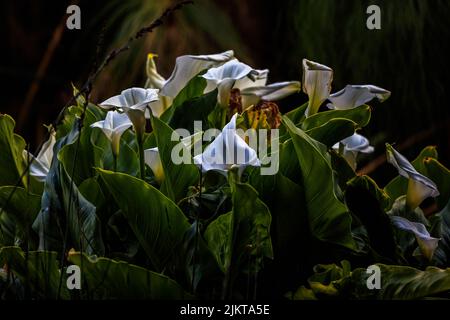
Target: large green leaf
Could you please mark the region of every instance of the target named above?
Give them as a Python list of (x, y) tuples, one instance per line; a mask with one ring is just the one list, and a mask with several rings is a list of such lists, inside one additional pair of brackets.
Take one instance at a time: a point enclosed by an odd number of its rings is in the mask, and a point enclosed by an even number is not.
[(232, 189), (232, 196), (233, 208), (232, 212), (222, 215), (210, 224), (205, 233), (205, 238), (219, 265), (226, 276), (227, 285), (231, 287), (233, 282), (242, 270), (248, 266), (248, 260), (252, 255), (256, 260), (255, 264), (249, 272), (257, 272), (259, 269), (264, 257), (273, 259), (273, 253), (270, 232), (271, 217), (269, 209), (258, 197), (256, 190), (248, 184), (237, 182), (232, 175), (230, 178), (230, 182)]
[(315, 127), (305, 132), (309, 135), (309, 136), (325, 145), (330, 148), (335, 144), (340, 141), (354, 134), (357, 124), (351, 120), (343, 118), (333, 118), (327, 122), (317, 127)]
[(178, 246), (183, 238), (184, 234), (189, 227), (189, 223), (181, 210), (168, 198), (158, 190), (152, 186), (141, 180), (123, 173), (116, 173), (100, 169), (98, 170), (108, 189), (111, 194), (127, 219), (129, 224), (143, 248), (147, 254), (154, 268), (158, 271), (162, 271), (166, 263), (172, 254), (174, 249)]
[(208, 114), (212, 112), (217, 102), (217, 89), (204, 95), (194, 98), (187, 100), (175, 110), (171, 119), (169, 123), (171, 127), (175, 129), (179, 128), (183, 128), (188, 130), (189, 132), (194, 133), (194, 121), (202, 121), (203, 126), (208, 123)]
[(308, 220), (312, 235), (320, 240), (333, 243), (338, 244), (351, 249), (355, 249), (355, 243), (351, 234), (351, 216), (346, 206), (337, 198), (335, 190), (336, 186), (329, 156), (324, 145), (308, 136), (304, 131), (298, 128), (286, 117), (282, 119), (291, 136), (298, 160), (301, 171), (304, 188)]
[(95, 206), (85, 199), (69, 176), (65, 168), (58, 159), (58, 153), (64, 146), (74, 143), (78, 136), (78, 122), (74, 122), (72, 131), (56, 142), (54, 149), (54, 154), (51, 167), (46, 179), (44, 192), (41, 203), (41, 210), (33, 225), (33, 229), (39, 234), (40, 240), (40, 250), (59, 250), (63, 249), (63, 245), (67, 239), (66, 249), (73, 247), (89, 254), (98, 254), (100, 255), (104, 253), (104, 246), (101, 234), (100, 224), (96, 214), (96, 210)]
[(305, 119), (302, 124), (302, 129), (306, 131), (323, 125), (333, 119), (337, 119), (341, 118), (353, 121), (361, 128), (365, 126), (369, 123), (371, 115), (371, 109), (368, 105), (363, 105), (356, 108), (351, 109), (347, 110), (333, 110), (322, 112), (317, 113)]
[(346, 203), (348, 207), (358, 218), (364, 226), (367, 232), (371, 248), (379, 255), (390, 260), (384, 260), (388, 263), (394, 263), (398, 261), (397, 251), (397, 247), (390, 219), (385, 210), (389, 204), (389, 198), (376, 184), (369, 176), (357, 176), (348, 182), (348, 186), (345, 193)]
[(436, 296), (440, 294), (448, 294), (450, 290), (450, 269), (441, 269), (434, 267), (429, 267), (423, 271), (407, 266), (403, 266), (376, 264), (380, 268), (381, 290), (370, 290), (367, 286), (367, 280), (371, 273), (367, 273), (366, 269), (362, 268), (357, 269), (352, 272), (350, 283), (353, 293), (357, 298), (362, 299), (403, 300), (421, 299), (427, 297)]
[[(29, 240), (31, 236), (31, 226), (39, 211), (40, 207), (40, 196), (33, 194), (22, 188), (16, 188), (15, 191), (13, 186), (4, 186), (0, 188), (0, 245), (14, 245), (14, 237), (18, 235), (21, 240), (27, 239)], [(5, 237), (10, 241), (5, 241)]]
[(436, 199), (437, 203), (439, 209), (443, 209), (446, 205), (450, 198), (450, 170), (448, 169), (437, 160), (431, 157), (427, 157), (423, 161), (425, 168), (425, 175), (429, 178), (436, 184), (440, 194)]
[[(95, 171), (94, 168), (99, 165), (99, 159), (103, 154), (100, 150), (93, 145), (91, 141), (91, 135), (94, 129), (89, 126), (93, 123), (103, 119), (98, 116), (95, 112), (97, 108), (91, 104), (86, 110), (84, 118), (82, 130), (78, 137), (79, 141), (75, 140), (61, 148), (58, 158), (63, 164), (66, 170), (77, 185), (86, 179), (93, 176)], [(80, 106), (71, 108), (73, 108), (65, 120), (74, 125), (75, 119), (81, 115), (83, 108)]]
[(432, 236), (440, 239), (438, 246), (436, 250), (433, 255), (433, 261), (435, 261), (438, 266), (450, 266), (450, 199), (446, 206), (438, 213), (432, 216), (430, 220), (431, 220), (432, 227), (430, 232)]
[[(391, 197), (391, 203), (401, 196), (406, 194), (408, 185), (408, 180), (404, 177), (399, 175), (389, 182), (384, 189), (386, 193)], [(426, 175), (426, 170), (424, 164), (424, 160), (427, 158), (432, 158), (437, 159), (438, 155), (436, 149), (436, 147), (432, 146), (428, 146), (422, 150), (418, 157), (411, 163), (417, 171), (422, 174)]]
[(157, 118), (153, 117), (152, 120), (152, 124), (164, 172), (164, 180), (161, 186), (161, 191), (173, 201), (177, 201), (185, 197), (189, 186), (195, 185), (198, 181), (199, 177), (199, 170), (193, 163), (192, 156), (188, 155), (191, 164), (175, 164), (172, 159), (172, 152), (175, 146), (181, 142), (177, 141), (171, 141), (171, 138), (174, 131), (165, 123)]
[(25, 142), (23, 138), (14, 133), (15, 121), (8, 115), (4, 114), (0, 114), (0, 186), (5, 185), (10, 185), (15, 186), (18, 182), (20, 186), (26, 186), (26, 174), (21, 178), (22, 175), (26, 167), (25, 161), (23, 157), (23, 151), (25, 147)]
[[(185, 109), (186, 107), (184, 104), (191, 100), (201, 96), (206, 86), (206, 80), (199, 76), (205, 71), (201, 71), (198, 75), (193, 77), (187, 84), (178, 94), (173, 101), (171, 106), (160, 116), (161, 120), (167, 123), (171, 123), (173, 115), (178, 114), (177, 117), (178, 119), (180, 116), (178, 109)], [(185, 113), (185, 111), (181, 111), (181, 113)]]
[[(66, 285), (66, 276), (64, 273), (61, 278), (61, 272), (58, 265), (58, 256), (56, 252), (44, 251), (31, 251), (27, 253), (23, 252), (21, 248), (17, 247), (4, 247), (0, 249), (0, 265), (7, 265), (10, 270), (20, 279), (22, 286), (31, 288), (31, 298), (36, 299), (69, 299), (70, 295)], [(58, 296), (58, 291), (60, 287), (59, 297)], [(60, 280), (62, 281), (60, 286)]]
[(121, 261), (117, 261), (102, 257), (103, 258), (92, 259), (83, 254), (77, 253), (73, 253), (69, 255), (69, 261), (81, 267), (82, 281), (81, 295), (86, 294), (87, 297), (95, 299), (164, 299), (169, 300), (192, 299), (192, 296), (185, 292), (182, 287), (173, 280), (161, 274), (153, 272), (144, 268)]

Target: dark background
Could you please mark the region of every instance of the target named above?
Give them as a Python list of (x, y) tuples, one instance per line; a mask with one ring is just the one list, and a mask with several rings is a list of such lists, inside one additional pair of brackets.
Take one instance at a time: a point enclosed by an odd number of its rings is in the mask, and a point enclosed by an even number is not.
[[(370, 125), (362, 131), (376, 148), (375, 153), (361, 160), (361, 172), (369, 173), (383, 184), (396, 173), (384, 160), (384, 142), (394, 143), (411, 160), (423, 147), (430, 144), (437, 145), (441, 160), (448, 167), (450, 163), (450, 114), (447, 95), (450, 66), (450, 1), (405, 0), (399, 1), (329, 0), (241, 1), (197, 0), (194, 5), (186, 7), (175, 15), (154, 33), (135, 43), (132, 48), (113, 62), (96, 81), (91, 98), (95, 103), (131, 86), (143, 86), (145, 79), (145, 62), (148, 51), (159, 53), (158, 67), (163, 76), (169, 76), (177, 56), (184, 54), (204, 54), (233, 49), (239, 59), (257, 68), (270, 68), (270, 81), (301, 80), (301, 59), (306, 58), (328, 65), (334, 69), (333, 91), (338, 91), (347, 84), (374, 84), (392, 91), (392, 97), (383, 104), (373, 103), (374, 111)], [(2, 54), (0, 61), (1, 97), (0, 112), (12, 115), (17, 121), (17, 131), (36, 147), (45, 135), (44, 125), (53, 121), (61, 108), (72, 95), (71, 82), (80, 87), (86, 78), (96, 57), (103, 58), (111, 48), (118, 47), (142, 26), (148, 24), (174, 1), (167, 0), (51, 1), (3, 1), (0, 6)], [(81, 9), (81, 30), (65, 29), (66, 9), (70, 4), (78, 4)], [(381, 30), (367, 30), (366, 25), (366, 9), (372, 3), (381, 7)], [(305, 101), (307, 95), (299, 94), (281, 103), (282, 111), (287, 111)]]

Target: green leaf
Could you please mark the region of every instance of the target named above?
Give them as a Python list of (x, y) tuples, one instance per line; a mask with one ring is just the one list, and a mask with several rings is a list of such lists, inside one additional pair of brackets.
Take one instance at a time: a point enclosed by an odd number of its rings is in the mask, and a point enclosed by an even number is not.
[(172, 152), (175, 146), (179, 144), (179, 141), (171, 141), (171, 138), (174, 131), (166, 124), (157, 118), (153, 117), (152, 119), (152, 123), (159, 153), (163, 167), (164, 173), (164, 180), (161, 186), (161, 191), (173, 201), (177, 201), (185, 197), (189, 186), (196, 185), (199, 178), (199, 169), (194, 165), (190, 153), (188, 156), (192, 164), (175, 164), (172, 159)]
[(337, 244), (352, 249), (357, 248), (351, 234), (351, 216), (346, 206), (337, 199), (335, 188), (336, 186), (331, 165), (329, 156), (324, 145), (308, 136), (305, 132), (298, 128), (285, 116), (283, 120), (291, 136), (294, 145), (302, 175), (309, 225), (313, 236), (320, 240)]
[[(178, 94), (173, 101), (172, 105), (161, 115), (160, 119), (164, 122), (169, 123), (172, 121), (172, 117), (177, 113), (179, 107), (183, 109), (187, 107), (184, 104), (193, 99), (201, 96), (206, 86), (206, 80), (199, 76), (205, 71), (202, 71), (197, 75), (190, 80), (187, 84)], [(180, 117), (179, 113), (177, 117)]]
[(78, 136), (78, 122), (74, 122), (72, 131), (56, 142), (54, 149), (54, 154), (51, 167), (45, 183), (44, 193), (42, 197), (41, 210), (33, 225), (33, 229), (39, 234), (40, 240), (39, 248), (42, 250), (61, 250), (66, 238), (68, 241), (66, 249), (73, 247), (80, 250), (82, 246), (82, 250), (89, 254), (96, 254), (100, 255), (104, 253), (104, 246), (101, 234), (100, 224), (96, 214), (96, 209), (79, 191), (76, 185), (70, 178), (61, 162), (58, 159), (58, 153), (64, 146), (74, 143)]
[(117, 261), (102, 257), (97, 259), (92, 259), (83, 254), (77, 253), (69, 254), (69, 261), (81, 267), (82, 283), (81, 293), (85, 292), (94, 299), (146, 299), (153, 300), (158, 299), (171, 300), (192, 299), (192, 296), (185, 292), (182, 287), (173, 280), (164, 275), (150, 271), (144, 268), (121, 261)]
[(333, 110), (321, 112), (315, 114), (305, 119), (302, 124), (302, 129), (306, 131), (323, 125), (333, 119), (343, 118), (355, 122), (360, 129), (365, 126), (369, 123), (371, 115), (371, 108), (367, 105), (363, 105), (356, 108), (347, 110)]
[(161, 271), (172, 254), (174, 249), (178, 246), (183, 238), (184, 234), (189, 227), (189, 223), (181, 210), (173, 202), (154, 187), (139, 179), (122, 173), (116, 173), (109, 171), (98, 169), (99, 173), (113, 197), (127, 219), (129, 224), (146, 253), (150, 259), (153, 266), (157, 271)]
[[(98, 160), (100, 152), (94, 147), (91, 141), (91, 135), (94, 129), (89, 126), (99, 120), (94, 112), (95, 108), (93, 105), (92, 109), (87, 107), (81, 132), (78, 137), (79, 141), (75, 140), (61, 148), (61, 150), (58, 155), (58, 159), (62, 162), (67, 172), (71, 175), (73, 174), (72, 179), (77, 185), (86, 179), (92, 177), (94, 174), (94, 167), (98, 165), (99, 160)], [(78, 106), (78, 112), (81, 112), (82, 108)], [(77, 115), (74, 117), (78, 117), (78, 113)]]
[(436, 199), (437, 204), (439, 209), (443, 209), (446, 205), (450, 198), (450, 170), (440, 163), (436, 158), (429, 157), (422, 160), (425, 167), (425, 175), (429, 178), (436, 184), (440, 194)]
[(308, 102), (307, 102), (302, 105), (301, 106), (294, 109), (285, 114), (285, 116), (289, 118), (294, 124), (298, 124), (302, 122), (305, 118), (305, 112), (308, 106)]
[(25, 170), (26, 166), (25, 160), (23, 157), (23, 151), (25, 147), (25, 142), (23, 138), (14, 133), (15, 122), (11, 116), (4, 114), (0, 114), (0, 148), (1, 152), (0, 161), (0, 186), (5, 185), (10, 185), (15, 186), (18, 182), (20, 186), (26, 186), (26, 174), (21, 179), (21, 176)]
[[(335, 144), (340, 141), (354, 134), (357, 124), (351, 120), (346, 119), (342, 118), (335, 118), (330, 120), (322, 125), (313, 128), (305, 132), (309, 135), (309, 136), (318, 141), (330, 148)], [(311, 117), (316, 115), (316, 114)]]
[(389, 259), (384, 262), (397, 262), (398, 258), (397, 253), (397, 245), (395, 239), (394, 232), (389, 217), (384, 210), (389, 206), (389, 198), (376, 184), (369, 176), (357, 176), (348, 182), (348, 186), (345, 193), (346, 203), (348, 207), (358, 218), (367, 230), (370, 246), (377, 254)]
[[(61, 276), (58, 264), (58, 257), (56, 252), (44, 251), (31, 251), (27, 254), (23, 252), (21, 248), (17, 247), (4, 247), (0, 249), (0, 265), (7, 264), (8, 268), (19, 278), (24, 287), (29, 286), (31, 290), (32, 298), (37, 299), (58, 299), (58, 290)], [(62, 283), (59, 298), (67, 300), (71, 298), (66, 286), (66, 275), (64, 274), (62, 279)]]
[[(408, 185), (408, 180), (404, 177), (399, 175), (389, 182), (383, 190), (390, 196), (392, 202), (396, 200), (399, 197), (406, 194)], [(411, 163), (417, 171), (422, 174), (426, 175), (426, 170), (424, 164), (424, 160), (427, 158), (432, 158), (437, 159), (438, 155), (436, 149), (436, 147), (432, 146), (428, 146), (422, 150), (418, 157)]]
[(223, 272), (228, 276), (230, 281), (233, 282), (241, 270), (246, 267), (250, 256), (254, 256), (259, 260), (257, 268), (259, 269), (263, 257), (273, 258), (272, 244), (270, 234), (271, 215), (269, 209), (258, 197), (256, 190), (248, 184), (241, 183), (234, 181), (230, 177), (230, 183), (232, 187), (232, 193), (233, 211), (220, 216), (209, 225), (205, 233), (205, 238), (219, 265)]
[(381, 290), (369, 290), (367, 287), (367, 279), (371, 274), (367, 273), (365, 268), (360, 268), (353, 271), (350, 280), (353, 291), (357, 298), (362, 299), (400, 300), (411, 300), (434, 296), (450, 292), (450, 269), (441, 269), (434, 267), (428, 267), (423, 271), (407, 266), (403, 266), (376, 264), (380, 268)]
[[(22, 240), (29, 238), (31, 231), (31, 226), (39, 211), (40, 207), (40, 196), (32, 194), (21, 188), (15, 188), (11, 186), (0, 187), (0, 240), (1, 238), (0, 245), (13, 245), (15, 236), (18, 236)], [(8, 234), (9, 241), (5, 241), (5, 235)]]
[(438, 213), (432, 216), (430, 220), (432, 227), (430, 232), (433, 237), (440, 238), (437, 248), (433, 255), (433, 259), (437, 264), (439, 266), (446, 266), (450, 265), (450, 199), (446, 206)]
[(208, 114), (212, 112), (217, 102), (217, 89), (204, 95), (187, 100), (175, 110), (169, 124), (173, 129), (182, 128), (187, 129), (189, 132), (194, 133), (194, 121), (201, 121), (203, 125), (208, 124)]

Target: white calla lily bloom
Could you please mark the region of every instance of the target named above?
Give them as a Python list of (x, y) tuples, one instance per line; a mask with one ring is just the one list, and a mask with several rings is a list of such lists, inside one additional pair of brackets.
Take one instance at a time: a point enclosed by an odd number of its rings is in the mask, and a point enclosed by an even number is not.
[(301, 88), (300, 83), (296, 81), (290, 82), (283, 82), (266, 85), (269, 70), (260, 70), (254, 69), (236, 59), (233, 59), (219, 67), (209, 69), (202, 77), (208, 81), (204, 93), (208, 93), (218, 88), (218, 103), (223, 106), (227, 106), (229, 102), (231, 90), (235, 88), (241, 91), (243, 110), (244, 110), (260, 101), (261, 99), (266, 100), (275, 101), (283, 98), (293, 93), (298, 92)]
[(396, 227), (400, 229), (414, 234), (415, 236), (421, 252), (427, 259), (431, 260), (435, 250), (438, 246), (439, 238), (432, 237), (426, 228), (422, 223), (412, 222), (407, 219), (403, 217), (397, 216), (391, 216), (391, 220)]
[(110, 140), (111, 144), (111, 148), (113, 153), (116, 157), (119, 155), (120, 139), (122, 135), (126, 130), (132, 126), (132, 123), (129, 118), (125, 113), (120, 113), (117, 111), (109, 111), (106, 116), (104, 120), (96, 122), (90, 125), (93, 128), (98, 128), (102, 130), (106, 137)]
[(331, 102), (326, 106), (331, 109), (341, 110), (352, 109), (368, 102), (375, 98), (376, 98), (381, 102), (383, 102), (391, 96), (391, 92), (382, 88), (372, 85), (348, 85), (340, 91), (330, 95), (327, 99)]
[(359, 153), (371, 153), (374, 151), (374, 147), (370, 145), (369, 139), (359, 134), (355, 133), (353, 135), (347, 138), (342, 140), (334, 145), (333, 148), (335, 150), (342, 153), (341, 155), (345, 158), (354, 171), (357, 165), (356, 160)]
[(256, 151), (249, 146), (247, 144), (237, 133), (236, 128), (236, 123), (237, 113), (236, 113), (213, 142), (208, 145), (203, 153), (194, 157), (194, 163), (201, 168), (202, 172), (213, 170), (217, 171), (226, 176), (231, 168), (238, 167), (239, 174), (240, 176), (247, 166), (261, 166), (260, 160), (258, 159)]
[(23, 157), (27, 163), (30, 161), (29, 172), (32, 177), (41, 182), (45, 182), (45, 181), (50, 169), (54, 153), (53, 152), (53, 148), (56, 142), (56, 132), (52, 131), (49, 138), (42, 146), (41, 150), (36, 157), (29, 152), (25, 150), (23, 152)]
[(307, 116), (317, 113), (321, 104), (329, 97), (331, 90), (331, 85), (333, 78), (333, 70), (326, 66), (303, 58), (303, 82), (302, 84), (304, 93), (308, 95), (309, 99), (307, 108), (306, 113)]
[(408, 160), (391, 146), (388, 143), (386, 146), (388, 162), (392, 164), (398, 171), (400, 175), (408, 179), (408, 187), (406, 197), (406, 203), (411, 210), (413, 210), (419, 206), (426, 198), (439, 196), (439, 192), (436, 185), (432, 180), (418, 172)]
[(121, 92), (121, 94), (110, 98), (101, 103), (99, 106), (105, 109), (111, 109), (115, 108), (126, 113), (126, 114), (132, 123), (135, 130), (138, 134), (143, 134), (145, 131), (145, 127), (146, 121), (145, 114), (147, 106), (152, 102), (158, 100), (158, 89), (151, 89), (135, 88), (137, 87), (127, 89)]
[(327, 105), (328, 108), (333, 109), (342, 110), (355, 108), (368, 102), (375, 98), (382, 102), (391, 96), (391, 92), (382, 88), (372, 85), (348, 85), (343, 89), (331, 95), (331, 84), (333, 80), (333, 70), (326, 66), (303, 58), (303, 90), (309, 97), (308, 107), (306, 111), (307, 116), (317, 113), (322, 103), (327, 100), (331, 101)]
[(152, 88), (159, 89), (159, 100), (155, 101), (150, 104), (151, 109), (154, 116), (158, 117), (166, 110), (170, 107), (175, 98), (188, 83), (192, 79), (200, 73), (208, 69), (222, 65), (234, 57), (234, 52), (230, 50), (221, 53), (208, 55), (187, 55), (181, 56), (176, 59), (175, 67), (171, 75), (167, 80), (158, 73), (154, 60), (155, 54), (149, 54), (147, 61), (147, 79), (146, 88)]

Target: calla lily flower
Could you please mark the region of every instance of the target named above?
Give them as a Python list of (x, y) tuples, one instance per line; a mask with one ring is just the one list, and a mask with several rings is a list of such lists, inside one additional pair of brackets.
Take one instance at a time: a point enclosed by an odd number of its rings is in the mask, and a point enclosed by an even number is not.
[(382, 88), (372, 85), (348, 85), (340, 91), (330, 95), (327, 99), (331, 102), (327, 106), (328, 108), (333, 109), (342, 110), (355, 108), (368, 102), (375, 98), (376, 98), (381, 102), (383, 102), (391, 96), (391, 92)]
[(49, 138), (43, 145), (40, 151), (35, 158), (32, 154), (25, 150), (23, 152), (23, 156), (26, 162), (30, 161), (29, 171), (30, 175), (34, 177), (37, 180), (44, 183), (49, 172), (53, 157), (54, 153), (53, 152), (53, 148), (56, 142), (56, 135), (55, 131), (52, 131)]
[(165, 85), (166, 80), (163, 76), (158, 73), (156, 65), (154, 58), (159, 56), (157, 54), (149, 53), (147, 57), (146, 70), (147, 76), (147, 80), (145, 86), (145, 88), (149, 88), (160, 89)]
[(337, 143), (332, 148), (337, 151), (342, 153), (341, 155), (345, 158), (351, 167), (355, 170), (357, 165), (356, 160), (358, 153), (372, 153), (374, 150), (373, 146), (370, 145), (369, 140), (365, 137), (356, 133), (351, 136)]
[(329, 99), (330, 103), (326, 106), (331, 109), (349, 109), (357, 107), (377, 98), (382, 102), (390, 97), (390, 91), (384, 89), (373, 85), (348, 85), (343, 89), (331, 95), (331, 85), (333, 78), (333, 70), (326, 66), (303, 58), (303, 90), (309, 97), (308, 107), (306, 111), (307, 116), (317, 113), (322, 103)]
[(416, 222), (412, 222), (405, 218), (398, 216), (391, 216), (391, 220), (395, 226), (402, 230), (409, 232), (414, 234), (418, 243), (420, 250), (425, 257), (431, 260), (435, 250), (437, 247), (440, 239), (438, 238), (431, 237), (428, 231), (425, 226), (421, 223)]
[(151, 169), (154, 175), (156, 181), (160, 184), (161, 184), (164, 179), (164, 172), (162, 162), (160, 157), (158, 148), (156, 146), (155, 148), (147, 149), (144, 152), (144, 156), (145, 162)]
[[(144, 156), (145, 162), (151, 169), (155, 177), (155, 179), (160, 185), (164, 179), (164, 172), (163, 167), (158, 148), (155, 147), (150, 149), (146, 149), (144, 152)], [(181, 139), (180, 141), (184, 147), (188, 150), (194, 149), (195, 153), (195, 145), (202, 142), (202, 136), (203, 132), (198, 132), (192, 135)]]
[(307, 116), (317, 113), (321, 104), (329, 97), (331, 90), (331, 85), (333, 78), (333, 70), (326, 66), (303, 58), (303, 91), (308, 95), (309, 99), (308, 106), (306, 112)]
[(99, 104), (101, 108), (108, 109), (116, 108), (126, 113), (126, 114), (131, 121), (136, 132), (142, 135), (145, 131), (145, 126), (146, 122), (145, 113), (147, 107), (149, 103), (158, 100), (158, 96), (157, 89), (130, 88), (121, 92), (121, 94), (110, 98)]
[(157, 56), (153, 54), (148, 54), (147, 65), (147, 80), (146, 87), (151, 88), (159, 89), (159, 100), (152, 102), (150, 106), (154, 116), (159, 117), (172, 104), (173, 100), (178, 94), (187, 84), (187, 83), (201, 72), (210, 68), (219, 66), (233, 58), (234, 54), (235, 53), (231, 50), (220, 53), (209, 55), (187, 55), (181, 56), (176, 59), (175, 67), (170, 77), (166, 81), (158, 72), (153, 58)]
[(299, 91), (301, 87), (299, 82), (283, 82), (266, 85), (269, 70), (260, 70), (254, 69), (236, 59), (234, 59), (218, 67), (209, 69), (202, 77), (207, 80), (207, 86), (204, 92), (207, 93), (218, 88), (218, 103), (223, 106), (228, 106), (230, 98), (231, 89), (239, 89), (242, 99), (243, 110), (254, 104), (258, 103), (260, 99), (274, 101), (281, 99), (291, 94)]
[(408, 188), (406, 196), (406, 205), (412, 210), (418, 207), (426, 198), (439, 196), (439, 192), (436, 185), (432, 180), (418, 172), (408, 160), (390, 145), (386, 143), (387, 155), (387, 161), (396, 167), (400, 175), (408, 179)]
[(120, 113), (116, 111), (109, 111), (106, 116), (104, 120), (96, 122), (91, 125), (92, 128), (100, 128), (108, 139), (111, 141), (111, 145), (113, 154), (117, 157), (119, 153), (120, 139), (122, 135), (126, 130), (132, 126), (132, 123), (129, 118), (125, 113)]
[(261, 166), (260, 160), (258, 159), (256, 151), (247, 145), (247, 143), (236, 133), (236, 124), (237, 112), (228, 124), (224, 127), (222, 131), (215, 139), (212, 143), (208, 145), (203, 153), (194, 157), (194, 163), (201, 168), (202, 172), (206, 172), (211, 170), (215, 170), (226, 176), (232, 167), (238, 167), (239, 176), (247, 166)]

